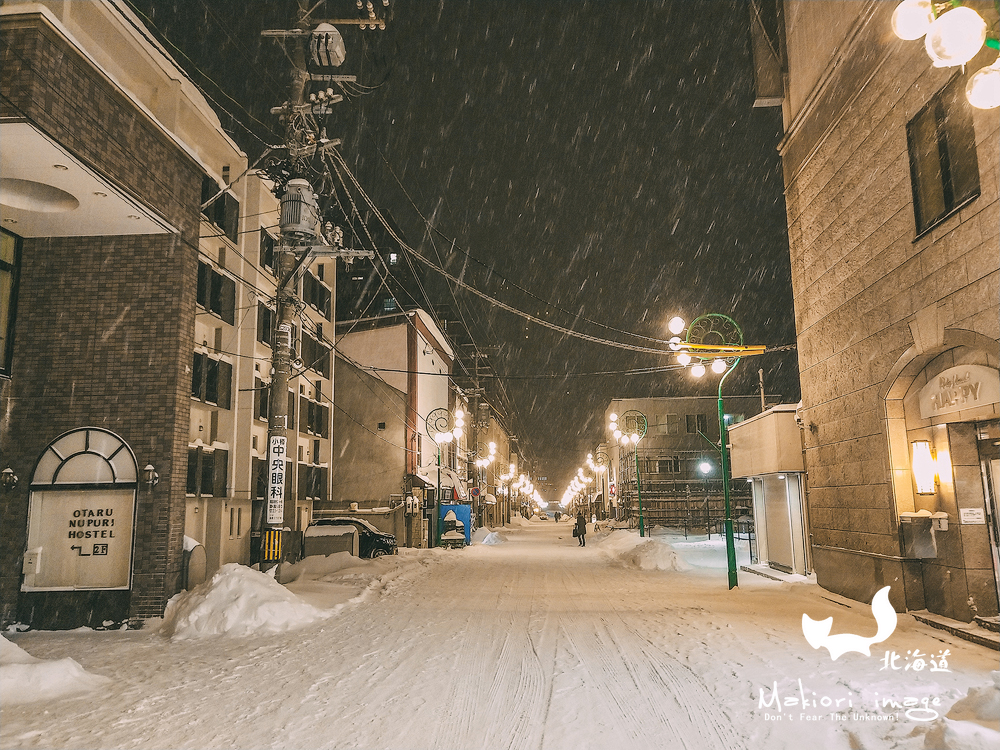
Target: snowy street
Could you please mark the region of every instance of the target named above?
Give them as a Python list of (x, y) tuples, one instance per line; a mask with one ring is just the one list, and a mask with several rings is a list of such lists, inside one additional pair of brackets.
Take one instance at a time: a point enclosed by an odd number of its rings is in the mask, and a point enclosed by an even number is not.
[[(891, 637), (865, 654), (848, 653), (833, 662), (827, 650), (810, 648), (801, 631), (802, 614), (834, 619), (833, 632), (875, 633), (871, 608), (830, 594), (812, 583), (777, 582), (741, 571), (739, 590), (727, 591), (722, 540), (659, 535), (642, 541), (635, 532), (591, 533), (586, 548), (578, 548), (569, 524), (537, 521), (502, 530), (504, 541), (456, 550), (402, 550), (398, 557), (330, 564), (325, 568), (302, 563), (287, 588), (324, 612), (322, 618), (279, 633), (260, 612), (257, 631), (241, 637), (209, 610), (168, 630), (6, 633), (5, 637), (38, 660), (74, 659), (88, 674), (109, 677), (81, 695), (10, 705), (11, 685), (5, 697), (0, 744), (5, 748), (689, 748), (846, 748), (985, 748), (999, 736), (982, 706), (998, 698), (989, 673), (997, 668), (995, 652), (921, 625), (904, 613)], [(949, 651), (939, 671), (904, 668), (915, 649), (931, 658)], [(965, 715), (942, 718), (970, 688), (985, 688)], [(923, 714), (883, 706), (882, 698), (913, 701)], [(788, 704), (802, 692), (815, 706)], [(900, 655), (895, 665), (883, 657), (886, 651)]]

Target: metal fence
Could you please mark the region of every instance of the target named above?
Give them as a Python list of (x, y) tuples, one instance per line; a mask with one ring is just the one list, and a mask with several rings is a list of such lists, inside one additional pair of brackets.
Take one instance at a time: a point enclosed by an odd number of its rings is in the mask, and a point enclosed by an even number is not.
[[(674, 480), (657, 478), (653, 475), (642, 476), (641, 490), (643, 519), (645, 527), (658, 526), (683, 529), (686, 535), (689, 531), (701, 531), (709, 533), (721, 533), (726, 515), (723, 482), (719, 480)], [(736, 537), (753, 538), (752, 508), (752, 494), (748, 483), (736, 481), (730, 485), (731, 510)], [(635, 479), (622, 483), (620, 507), (625, 519), (633, 526), (638, 526), (639, 502)]]

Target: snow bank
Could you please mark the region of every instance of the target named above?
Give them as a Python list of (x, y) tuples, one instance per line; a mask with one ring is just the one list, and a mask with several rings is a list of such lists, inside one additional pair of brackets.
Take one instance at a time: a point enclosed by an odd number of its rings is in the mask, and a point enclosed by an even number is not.
[(327, 613), (303, 601), (268, 575), (238, 564), (231, 563), (224, 566), (209, 580), (190, 591), (177, 594), (168, 602), (159, 632), (175, 640), (200, 638), (214, 635), (245, 636), (257, 633), (272, 633), (293, 630), (327, 617)]
[[(363, 565), (365, 561), (346, 551), (342, 551), (327, 555), (311, 555), (294, 564), (280, 564), (276, 576), (279, 583), (284, 584), (296, 581), (302, 578), (316, 578), (335, 573), (347, 568)], [(353, 533), (353, 527), (347, 527), (348, 533)], [(328, 528), (345, 528), (343, 527), (324, 527)]]
[(1000, 671), (992, 671), (992, 685), (969, 688), (966, 697), (959, 700), (952, 706), (945, 718), (936, 722), (927, 733), (925, 747), (941, 748), (941, 750), (991, 750), (1000, 747)]
[(74, 659), (44, 660), (32, 656), (0, 635), (0, 703), (6, 706), (44, 701), (92, 692), (105, 687), (112, 682), (109, 678), (88, 673)]
[[(728, 561), (725, 537), (717, 533), (710, 538), (701, 537), (693, 535), (686, 540), (681, 533), (669, 531), (663, 536), (688, 565), (695, 568), (704, 568), (727, 569)], [(750, 564), (749, 549), (749, 541), (742, 539), (734, 539), (738, 565)]]
[(481, 544), (483, 540), (492, 532), (487, 527), (479, 527), (472, 532), (471, 537), (471, 544)]
[(496, 532), (482, 526), (472, 534), (472, 544), (496, 545), (507, 541), (507, 537), (500, 533)]
[(638, 536), (637, 532), (626, 530), (615, 530), (596, 543), (600, 550), (620, 564), (644, 570), (668, 570), (683, 571), (691, 568), (665, 540)]

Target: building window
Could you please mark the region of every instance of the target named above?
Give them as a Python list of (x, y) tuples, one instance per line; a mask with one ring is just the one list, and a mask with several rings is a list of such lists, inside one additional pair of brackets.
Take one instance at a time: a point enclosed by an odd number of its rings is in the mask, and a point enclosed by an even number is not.
[(300, 396), (299, 421), (299, 432), (319, 436), (325, 438), (329, 438), (329, 407), (306, 398)]
[(209, 357), (207, 354), (194, 353), (192, 369), (192, 397), (207, 403), (214, 404), (222, 408), (229, 409), (231, 405), (232, 365), (227, 362)]
[(268, 421), (269, 417), (269, 406), (270, 386), (265, 384), (261, 379), (255, 377), (254, 386), (254, 415), (256, 419)]
[(301, 350), (300, 355), (302, 359), (304, 366), (315, 371), (326, 378), (330, 378), (330, 348), (315, 339), (303, 330), (301, 345)]
[(200, 448), (189, 448), (188, 453), (187, 482), (186, 489), (187, 495), (217, 497), (227, 497), (228, 451), (219, 449), (210, 451)]
[(272, 345), (275, 315), (275, 311), (268, 307), (262, 303), (258, 303), (257, 326), (257, 340), (269, 346), (274, 346)]
[(268, 269), (274, 272), (276, 241), (264, 228), (260, 228), (260, 242), (259, 263), (260, 267)]
[(907, 134), (916, 229), (919, 236), (980, 194), (979, 173), (975, 145), (975, 136), (970, 110), (963, 92), (964, 80), (962, 76), (955, 76), (925, 107), (907, 126)]
[(11, 375), (13, 352), (13, 338), (18, 286), (21, 248), (21, 238), (4, 230), (0, 230), (0, 292), (0, 376), (7, 377)]
[(657, 460), (657, 469), (658, 473), (671, 473), (675, 474), (680, 472), (680, 460), (676, 455), (671, 457), (663, 458)]
[(707, 434), (707, 415), (703, 414), (690, 414), (686, 416), (686, 430), (688, 434), (699, 434), (697, 433)]
[(392, 312), (398, 310), (396, 299), (389, 297), (391, 298), (384, 298), (382, 307), (384, 312)]
[(302, 285), (302, 298), (304, 302), (312, 307), (325, 317), (327, 320), (331, 320), (331, 302), (332, 296), (331, 291), (325, 284), (310, 273), (307, 272), (303, 274)]
[(231, 325), (235, 324), (235, 282), (232, 278), (220, 273), (206, 263), (199, 262), (198, 272), (197, 301), (198, 305), (205, 309), (218, 315), (222, 320)]
[[(229, 239), (237, 244), (239, 236), (239, 202), (228, 190), (201, 211), (204, 217), (220, 228)], [(220, 187), (214, 180), (207, 176), (203, 176), (201, 204), (205, 204), (219, 193)]]
[(397, 253), (393, 252), (394, 253), (389, 253), (389, 265), (397, 265), (398, 263), (399, 257)]

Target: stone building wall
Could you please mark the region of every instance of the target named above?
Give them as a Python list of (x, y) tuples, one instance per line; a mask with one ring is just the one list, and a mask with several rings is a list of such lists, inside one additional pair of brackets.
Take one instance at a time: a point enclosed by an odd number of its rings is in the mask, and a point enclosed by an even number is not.
[[(797, 112), (786, 112), (786, 136), (781, 146), (785, 176), (790, 249), (802, 392), (811, 525), (819, 583), (831, 589), (865, 601), (882, 585), (909, 580), (915, 603), (919, 570), (901, 556), (897, 501), (892, 474), (899, 462), (888, 449), (886, 393), (908, 352), (925, 355), (911, 328), (919, 314), (932, 316), (945, 333), (941, 347), (946, 348), (950, 330), (981, 341), (979, 359), (996, 367), (1000, 278), (998, 267), (998, 122), (996, 114), (972, 109), (982, 194), (927, 233), (916, 238), (906, 125), (959, 70), (932, 68), (921, 43), (900, 41), (892, 35), (889, 21), (895, 3), (870, 3), (845, 38), (818, 84)], [(990, 62), (996, 52), (986, 51), (968, 66), (969, 75)], [(904, 606), (903, 584), (891, 592), (897, 609)], [(789, 49), (809, 44), (807, 39), (788, 38)]]

